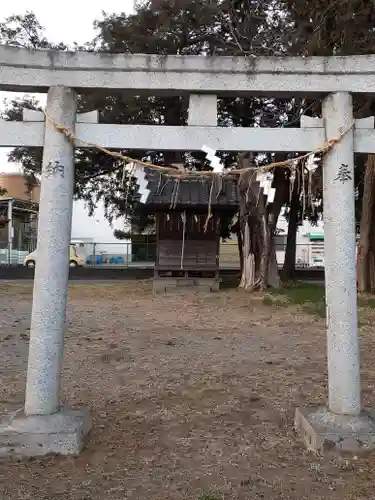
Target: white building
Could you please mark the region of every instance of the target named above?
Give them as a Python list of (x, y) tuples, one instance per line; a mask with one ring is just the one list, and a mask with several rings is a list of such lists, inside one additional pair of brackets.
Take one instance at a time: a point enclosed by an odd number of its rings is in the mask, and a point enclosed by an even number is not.
[(120, 240), (115, 238), (114, 233), (115, 230), (130, 231), (129, 225), (124, 218), (115, 219), (111, 225), (105, 217), (105, 211), (103, 201), (98, 203), (93, 215), (91, 217), (84, 201), (80, 200), (75, 200), (73, 204), (73, 211), (71, 241), (79, 246), (81, 255), (84, 255), (86, 262), (101, 264), (125, 264), (131, 262), (131, 244), (130, 240)]
[[(324, 224), (322, 220), (317, 221), (317, 226), (311, 225), (310, 221), (304, 220), (302, 225), (298, 226), (297, 230), (296, 247), (296, 263), (297, 267), (324, 267)], [(279, 233), (276, 237), (276, 253), (278, 264), (281, 265), (284, 263), (286, 245), (288, 229), (288, 223), (286, 219), (283, 215), (280, 215), (278, 220), (277, 227)]]
[[(35, 208), (26, 206), (27, 204), (38, 203), (40, 192), (39, 186), (34, 187), (31, 191), (27, 187), (22, 171), (0, 173), (0, 186), (6, 190), (6, 194), (0, 198), (0, 211), (10, 219), (12, 223), (0, 228), (0, 264), (22, 264), (24, 259), (29, 252), (35, 249), (36, 241), (36, 224), (35, 228), (25, 215), (36, 213)], [(125, 223), (124, 218), (114, 220), (112, 225), (106, 220), (103, 202), (99, 202), (92, 217), (89, 212), (83, 200), (74, 200), (73, 211), (71, 240), (79, 246), (81, 255), (85, 256), (86, 261), (99, 263), (125, 264), (131, 261), (131, 242), (127, 240), (119, 240), (114, 237), (114, 230), (129, 231), (129, 224)], [(30, 228), (34, 229), (30, 234)]]

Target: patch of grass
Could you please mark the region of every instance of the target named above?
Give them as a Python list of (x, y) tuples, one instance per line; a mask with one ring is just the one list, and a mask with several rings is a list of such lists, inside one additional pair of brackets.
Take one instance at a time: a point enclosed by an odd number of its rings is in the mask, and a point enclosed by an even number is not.
[(272, 297), (269, 295), (265, 295), (262, 301), (264, 305), (271, 306), (273, 306), (274, 305), (274, 301)]
[(359, 297), (358, 298), (358, 305), (361, 307), (366, 307), (370, 309), (375, 309), (375, 297), (367, 296), (361, 296)]
[(31, 280), (30, 284), (18, 283), (11, 283), (1, 284), (0, 287), (0, 294), (3, 295), (31, 295), (33, 290), (33, 283)]
[(265, 295), (262, 300), (263, 304), (267, 306), (280, 307), (286, 307), (290, 304), (288, 300), (286, 300), (281, 296)]
[(308, 302), (311, 303), (315, 303), (324, 302), (325, 294), (325, 290), (324, 285), (316, 284), (312, 283), (296, 282), (291, 282), (278, 289), (274, 289), (270, 290), (270, 293), (275, 296), (283, 296), (287, 298), (289, 303), (297, 305), (302, 305)]
[(221, 500), (221, 498), (219, 496), (208, 493), (202, 493), (198, 498), (197, 500)]
[[(299, 305), (305, 312), (316, 315), (321, 318), (325, 318), (326, 314), (325, 305), (325, 290), (324, 285), (300, 282), (292, 282), (283, 285), (281, 288), (269, 290), (263, 299), (263, 304), (275, 307), (286, 307), (289, 305)], [(375, 310), (375, 295), (360, 295), (358, 298), (358, 307)]]
[(312, 314), (324, 319), (326, 316), (326, 308), (324, 300), (323, 302), (311, 303), (306, 303), (302, 305), (302, 309), (306, 312), (310, 314)]
[(302, 309), (308, 313), (316, 315), (322, 318), (325, 318), (325, 290), (323, 285), (300, 282), (292, 282), (284, 285), (278, 289), (271, 289), (263, 299), (263, 304), (278, 307), (286, 307), (289, 305), (298, 305), (302, 307)]
[(231, 240), (220, 243), (220, 261), (221, 265), (226, 264), (238, 264), (240, 267), (240, 263), (239, 256), (237, 242), (236, 240)]

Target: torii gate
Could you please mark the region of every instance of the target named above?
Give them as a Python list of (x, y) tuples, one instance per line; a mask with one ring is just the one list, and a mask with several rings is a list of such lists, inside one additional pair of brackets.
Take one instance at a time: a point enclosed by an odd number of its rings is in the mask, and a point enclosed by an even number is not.
[[(323, 177), (324, 195), (326, 302), (328, 361), (328, 406), (317, 409), (297, 409), (295, 424), (309, 448), (324, 449), (326, 441), (348, 451), (375, 447), (375, 424), (370, 413), (363, 411), (361, 404), (356, 292), (354, 188), (354, 153), (375, 153), (374, 118), (353, 121), (352, 93), (372, 94), (375, 87), (375, 56), (292, 58), (259, 58), (251, 61), (247, 58), (188, 56), (118, 55), (48, 51), (30, 51), (26, 49), (0, 47), (0, 90), (48, 92), (47, 113), (55, 122), (73, 131), (80, 140), (110, 148), (199, 150), (204, 143), (217, 150), (252, 151), (312, 151), (322, 147), (325, 142), (342, 137), (324, 157)], [(42, 455), (49, 453), (77, 454), (82, 450), (84, 436), (92, 425), (87, 411), (60, 409), (60, 384), (68, 278), (68, 249), (71, 226), (74, 170), (73, 144), (39, 113), (25, 110), (23, 122), (0, 122), (0, 147), (44, 146), (38, 237), (38, 250), (43, 266), (37, 266), (35, 273), (26, 394), (24, 412), (13, 415), (0, 427), (0, 455)], [(190, 95), (188, 126), (111, 125), (98, 123), (97, 112), (76, 115), (76, 90), (81, 93), (96, 88), (162, 95)], [(303, 117), (300, 129), (226, 128), (217, 127), (217, 96), (246, 96), (250, 95), (323, 97), (323, 120)]]

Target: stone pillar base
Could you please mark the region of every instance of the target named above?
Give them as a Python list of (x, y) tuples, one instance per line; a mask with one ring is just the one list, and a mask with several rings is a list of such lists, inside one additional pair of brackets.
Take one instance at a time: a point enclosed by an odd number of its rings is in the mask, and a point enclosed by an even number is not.
[(25, 416), (23, 411), (18, 411), (9, 416), (0, 423), (0, 457), (10, 457), (19, 458), (43, 456), (48, 454), (77, 455), (81, 452), (84, 446), (84, 438), (93, 426), (89, 412), (85, 410), (79, 410), (61, 409), (60, 411), (51, 415), (29, 416)]
[(307, 448), (315, 451), (324, 452), (330, 451), (335, 449), (340, 451), (357, 452), (366, 451), (375, 448), (375, 411), (364, 410), (359, 416), (352, 416), (338, 415), (330, 412), (324, 407), (320, 408), (305, 408), (296, 410), (295, 419), (295, 430), (301, 435)]
[(199, 292), (206, 293), (219, 291), (220, 287), (220, 282), (215, 278), (176, 278), (172, 277), (164, 278), (155, 277), (153, 281), (153, 292), (179, 292), (186, 293)]

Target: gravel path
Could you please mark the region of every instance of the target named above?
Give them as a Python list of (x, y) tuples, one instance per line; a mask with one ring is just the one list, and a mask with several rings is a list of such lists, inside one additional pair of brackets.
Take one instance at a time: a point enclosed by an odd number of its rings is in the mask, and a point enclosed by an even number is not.
[[(266, 307), (260, 298), (234, 290), (205, 295), (152, 295), (150, 283), (71, 285), (68, 309), (62, 399), (65, 405), (90, 407), (95, 423), (85, 450), (78, 458), (50, 457), (42, 460), (0, 463), (0, 499), (5, 500), (27, 499), (40, 500), (106, 500), (133, 499), (137, 500), (304, 499), (360, 500), (373, 498), (373, 455), (362, 457), (317, 456), (306, 451), (296, 438), (293, 429), (294, 410), (298, 406), (322, 404), (326, 396), (326, 372), (324, 322), (290, 307)], [(23, 405), (31, 304), (31, 285), (0, 285), (2, 297), (0, 309), (0, 408), (3, 412)], [(366, 403), (374, 407), (375, 373), (373, 367), (374, 342), (370, 332), (363, 332), (365, 386), (364, 395)]]

